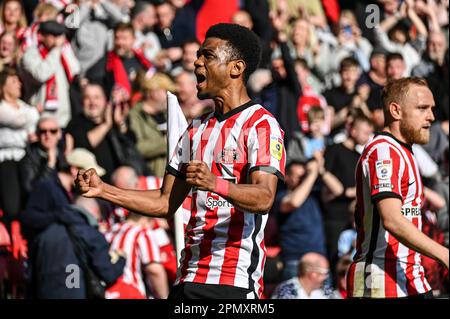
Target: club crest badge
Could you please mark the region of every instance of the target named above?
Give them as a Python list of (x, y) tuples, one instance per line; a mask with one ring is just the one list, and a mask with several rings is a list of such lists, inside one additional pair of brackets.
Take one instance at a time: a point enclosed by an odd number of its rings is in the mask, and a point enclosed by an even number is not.
[(217, 159), (219, 163), (224, 164), (232, 164), (238, 160), (238, 156), (239, 157), (237, 152), (236, 149), (228, 148), (226, 148), (219, 152), (218, 157)]

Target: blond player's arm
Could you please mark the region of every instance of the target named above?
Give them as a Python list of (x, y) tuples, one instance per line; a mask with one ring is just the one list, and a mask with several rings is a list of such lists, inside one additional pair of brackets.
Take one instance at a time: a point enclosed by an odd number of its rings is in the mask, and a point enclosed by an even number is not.
[(401, 214), (402, 203), (400, 199), (396, 198), (386, 198), (378, 201), (376, 205), (384, 228), (396, 238), (396, 239), (409, 248), (429, 257), (437, 260), (444, 264), (448, 269), (449, 255), (449, 250), (431, 239), (419, 230), (406, 218)]

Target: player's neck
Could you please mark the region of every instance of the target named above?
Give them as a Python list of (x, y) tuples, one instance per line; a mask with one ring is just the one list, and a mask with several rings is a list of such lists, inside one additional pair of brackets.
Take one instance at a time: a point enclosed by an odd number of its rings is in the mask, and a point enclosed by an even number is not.
[(411, 143), (409, 143), (401, 133), (400, 130), (395, 127), (389, 126), (385, 127), (384, 128), (382, 131), (390, 134), (393, 136), (399, 141), (406, 144), (411, 145)]
[(220, 114), (225, 114), (234, 109), (250, 101), (251, 100), (247, 93), (247, 92), (244, 86), (239, 90), (232, 90), (225, 92), (221, 95), (217, 96), (213, 99), (215, 106), (215, 110)]

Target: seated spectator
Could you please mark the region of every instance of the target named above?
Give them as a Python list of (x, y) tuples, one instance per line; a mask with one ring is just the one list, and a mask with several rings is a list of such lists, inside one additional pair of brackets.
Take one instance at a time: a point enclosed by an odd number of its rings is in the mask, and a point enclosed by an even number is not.
[(39, 24), (39, 32), (41, 40), (38, 46), (29, 46), (25, 51), (21, 63), (24, 80), (28, 84), (25, 87), (26, 98), (34, 105), (41, 106), (44, 112), (54, 115), (58, 120), (60, 127), (65, 128), (72, 116), (72, 112), (69, 93), (69, 86), (76, 75), (79, 74), (80, 68), (79, 64), (69, 44), (66, 40), (65, 34), (66, 30), (64, 25), (60, 24), (54, 20), (50, 20)]
[(328, 295), (326, 291), (322, 287), (329, 274), (329, 264), (326, 258), (320, 254), (311, 252), (302, 256), (298, 264), (298, 275), (288, 280), (281, 283), (275, 290), (271, 297), (273, 299), (335, 299), (333, 294)]
[(342, 186), (329, 174), (324, 171), (323, 163), (323, 157), (318, 153), (315, 158), (306, 164), (301, 162), (292, 161), (287, 167), (286, 172), (286, 178), (287, 190), (279, 191), (276, 196), (274, 208), (277, 213), (277, 217), (279, 232), (279, 244), (281, 249), (280, 256), (284, 266), (282, 278), (286, 280), (291, 278), (297, 274), (298, 262), (301, 257), (306, 253), (311, 252), (316, 252), (325, 255), (325, 241), (321, 209), (315, 195), (312, 193), (313, 187), (319, 177), (321, 177), (324, 183), (334, 191), (338, 193), (342, 191)]
[(167, 123), (167, 91), (175, 91), (175, 86), (171, 79), (166, 75), (162, 73), (157, 73), (150, 78), (143, 80), (141, 85), (143, 93), (142, 100), (136, 104), (129, 114), (130, 128), (136, 136), (136, 148), (145, 159), (149, 170), (155, 176), (163, 177), (167, 163), (167, 143), (166, 139)]
[(135, 148), (132, 136), (128, 129), (126, 118), (128, 107), (118, 105), (113, 109), (112, 105), (107, 103), (106, 97), (102, 87), (98, 84), (88, 84), (83, 91), (83, 113), (72, 119), (67, 128), (68, 141), (73, 141), (74, 147), (80, 147), (85, 148), (92, 152), (101, 166), (106, 169), (105, 180), (109, 180), (112, 173), (117, 167), (128, 164), (138, 171), (140, 175), (148, 175), (144, 160)]
[(49, 116), (42, 116), (37, 123), (37, 141), (34, 143), (27, 146), (26, 154), (20, 162), (21, 180), (22, 186), (26, 196), (32, 191), (33, 185), (35, 182), (52, 174), (59, 170), (65, 164), (64, 149), (64, 142), (62, 142), (63, 135), (56, 118)]
[(134, 92), (139, 90), (137, 80), (140, 73), (146, 73), (152, 65), (150, 61), (146, 58), (140, 49), (138, 50), (134, 48), (136, 40), (135, 33), (132, 24), (122, 23), (118, 23), (114, 29), (114, 49), (110, 51), (100, 60), (87, 71), (86, 77), (89, 81), (103, 84), (108, 99), (111, 98), (113, 103), (123, 103), (130, 100)]
[[(38, 183), (31, 194), (25, 210), (21, 216), (21, 220), (28, 235), (30, 251), (29, 264), (31, 293), (34, 298), (44, 298), (85, 299), (89, 296), (85, 279), (86, 274), (83, 268), (80, 253), (75, 249), (73, 240), (81, 241), (87, 244), (82, 251), (90, 268), (109, 286), (113, 284), (123, 272), (123, 268), (125, 263), (123, 259), (112, 262), (109, 253), (109, 246), (101, 233), (95, 228), (94, 217), (82, 209), (72, 206), (74, 195), (73, 181), (78, 173), (78, 169), (86, 169), (94, 166), (101, 175), (105, 171), (98, 166), (92, 154), (85, 150), (76, 149), (67, 155), (68, 165)], [(74, 266), (78, 267), (76, 271), (80, 277), (72, 279), (75, 287), (69, 287), (67, 283)]]
[(0, 35), (4, 32), (13, 32), (20, 43), (23, 39), (24, 35), (27, 25), (27, 21), (24, 8), (22, 2), (19, 0), (6, 0), (1, 3), (0, 8)]
[(19, 162), (25, 156), (27, 143), (35, 138), (34, 134), (39, 116), (38, 111), (33, 107), (28, 105), (21, 100), (21, 93), (22, 83), (19, 78), (15, 69), (7, 68), (0, 73), (0, 207), (3, 211), (3, 215), (2, 219), (5, 223), (8, 229), (11, 223), (17, 216), (23, 205), (23, 196), (20, 183), (20, 167)]
[(403, 57), (400, 53), (391, 53), (386, 56), (386, 74), (388, 81), (390, 80), (394, 80), (402, 78), (408, 76), (407, 70), (406, 69), (406, 65), (405, 61)]

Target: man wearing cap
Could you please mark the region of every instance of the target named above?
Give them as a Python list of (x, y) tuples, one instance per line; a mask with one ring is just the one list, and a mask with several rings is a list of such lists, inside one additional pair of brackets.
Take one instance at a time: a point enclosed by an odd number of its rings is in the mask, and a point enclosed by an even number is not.
[(38, 182), (33, 190), (21, 219), (25, 234), (29, 242), (29, 261), (31, 277), (30, 286), (30, 292), (33, 297), (41, 299), (79, 299), (90, 298), (87, 293), (84, 272), (77, 254), (72, 243), (73, 239), (69, 235), (69, 229), (78, 240), (90, 244), (82, 250), (89, 260), (93, 262), (88, 265), (108, 286), (112, 286), (122, 274), (125, 263), (123, 258), (118, 260), (109, 256), (109, 246), (102, 234), (97, 230), (94, 218), (84, 210), (75, 206), (73, 180), (79, 168), (95, 167), (99, 174), (104, 175), (104, 170), (96, 162), (93, 154), (83, 149), (75, 149), (67, 155), (68, 165), (62, 166), (57, 172)]
[(71, 118), (71, 108), (69, 92), (70, 85), (75, 76), (79, 74), (80, 70), (80, 65), (71, 48), (70, 43), (66, 41), (65, 34), (66, 31), (65, 26), (53, 20), (40, 23), (38, 33), (40, 39), (37, 46), (30, 46), (25, 50), (21, 65), (27, 83), (25, 97), (32, 104), (42, 108), (45, 113), (49, 113), (55, 116), (58, 120), (59, 125), (64, 128)]

